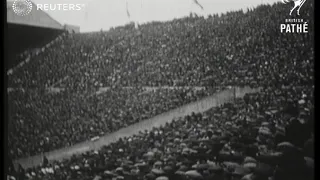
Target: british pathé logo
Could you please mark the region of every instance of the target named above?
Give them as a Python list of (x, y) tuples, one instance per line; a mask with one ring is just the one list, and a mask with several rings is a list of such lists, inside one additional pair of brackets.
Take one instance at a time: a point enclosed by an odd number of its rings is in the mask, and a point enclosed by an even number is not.
[(286, 24), (281, 24), (280, 27), (281, 33), (308, 33), (308, 23), (303, 21), (303, 19), (287, 19), (285, 20)]
[[(301, 18), (291, 18), (289, 19), (285, 19), (285, 23), (281, 24), (280, 25), (280, 29), (281, 33), (308, 33), (308, 25), (307, 21)], [(293, 11), (296, 10), (298, 16), (300, 16), (300, 11), (301, 7), (305, 4), (306, 0), (283, 0), (281, 1), (285, 4), (292, 2), (294, 3), (294, 5), (291, 10), (290, 9), (289, 15), (292, 16)]]
[(300, 10), (303, 5), (306, 1), (307, 0), (283, 0), (281, 1), (285, 4), (292, 2), (294, 2), (294, 6), (290, 11), (289, 15), (291, 16), (293, 11), (296, 9), (297, 9), (297, 15), (300, 15)]

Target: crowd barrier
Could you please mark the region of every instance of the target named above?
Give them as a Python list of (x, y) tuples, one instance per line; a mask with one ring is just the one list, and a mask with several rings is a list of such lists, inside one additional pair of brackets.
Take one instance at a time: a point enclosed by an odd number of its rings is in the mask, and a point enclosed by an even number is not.
[(139, 132), (139, 131), (150, 130), (154, 127), (158, 127), (172, 121), (175, 118), (183, 117), (192, 113), (193, 112), (197, 113), (206, 111), (212, 108), (223, 104), (228, 102), (232, 102), (235, 98), (239, 98), (243, 97), (247, 93), (259, 92), (260, 88), (240, 87), (234, 87), (236, 88), (227, 89), (197, 101), (180, 107), (162, 114), (158, 115), (154, 117), (121, 129), (113, 133), (101, 137), (96, 141), (88, 141), (74, 145), (70, 147), (65, 148), (49, 152), (39, 155), (17, 160), (16, 159), (15, 163), (19, 163), (25, 168), (33, 167), (39, 165), (42, 161), (43, 155), (47, 157), (49, 161), (54, 160), (61, 160), (69, 157), (75, 154), (82, 153), (91, 150), (98, 150), (103, 146), (116, 141), (120, 138), (130, 136)]

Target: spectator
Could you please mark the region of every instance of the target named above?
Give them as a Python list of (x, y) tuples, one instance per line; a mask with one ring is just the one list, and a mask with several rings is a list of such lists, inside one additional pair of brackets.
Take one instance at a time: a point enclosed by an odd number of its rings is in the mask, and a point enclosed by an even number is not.
[[(10, 104), (9, 109), (10, 113), (9, 148), (14, 158), (32, 155), (70, 145), (87, 139), (106, 134), (211, 94), (228, 86), (245, 86), (262, 87), (261, 92), (246, 95), (244, 100), (238, 99), (234, 102), (210, 110), (203, 114), (194, 114), (161, 127), (156, 127), (151, 131), (124, 138), (103, 148), (99, 151), (76, 155), (70, 159), (60, 162), (49, 162), (44, 166), (27, 170), (26, 179), (146, 179), (186, 178), (195, 179), (202, 179), (214, 176), (218, 178), (285, 179), (311, 179), (310, 173), (313, 169), (312, 136), (307, 129), (312, 129), (314, 120), (310, 117), (314, 108), (313, 95), (313, 27), (311, 22), (308, 34), (290, 34), (284, 35), (277, 31), (281, 23), (278, 17), (284, 17), (288, 10), (279, 4), (263, 5), (247, 12), (236, 11), (208, 18), (198, 17), (188, 17), (162, 23), (151, 23), (143, 25), (137, 30), (131, 25), (117, 28), (106, 33), (73, 34), (61, 37), (51, 48), (37, 56), (19, 71), (9, 77), (10, 86), (19, 89), (9, 93)], [(65, 89), (57, 93), (46, 93), (46, 87), (60, 87)], [(94, 94), (103, 87), (108, 87), (105, 93)], [(313, 20), (312, 10), (306, 12), (306, 16)], [(312, 2), (306, 4), (306, 8), (314, 6)]]

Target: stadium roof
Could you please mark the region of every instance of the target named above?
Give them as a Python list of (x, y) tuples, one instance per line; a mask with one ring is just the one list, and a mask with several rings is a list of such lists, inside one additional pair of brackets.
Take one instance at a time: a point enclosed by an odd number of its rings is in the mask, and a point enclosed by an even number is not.
[(12, 7), (13, 3), (13, 1), (7, 1), (7, 22), (9, 23), (25, 25), (41, 27), (45, 28), (62, 29), (63, 29), (63, 26), (58, 22), (51, 17), (46, 13), (44, 11), (35, 9), (36, 5), (33, 3), (32, 2), (33, 8), (32, 10), (28, 15), (24, 16), (19, 16), (15, 14)]

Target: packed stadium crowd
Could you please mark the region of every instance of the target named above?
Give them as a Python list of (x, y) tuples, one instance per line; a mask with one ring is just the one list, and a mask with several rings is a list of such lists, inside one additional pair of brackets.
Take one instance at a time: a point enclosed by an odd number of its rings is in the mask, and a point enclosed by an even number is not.
[[(303, 18), (310, 20), (307, 34), (281, 34), (279, 28), (287, 14), (288, 6), (282, 4), (262, 5), (247, 11), (235, 11), (206, 18), (193, 15), (189, 17), (161, 23), (155, 22), (142, 25), (137, 29), (131, 24), (104, 32), (66, 35), (44, 52), (9, 77), (9, 87), (22, 88), (28, 93), (16, 91), (9, 93), (10, 104), (9, 139), (10, 156), (15, 158), (47, 151), (111, 132), (213, 93), (215, 87), (242, 86), (262, 87), (262, 92), (255, 94), (249, 94), (234, 103), (215, 108), (203, 114), (195, 114), (185, 117), (159, 128), (122, 139), (97, 151), (74, 156), (70, 159), (59, 162), (44, 162), (41, 166), (26, 170), (21, 167), (15, 176), (24, 179), (147, 179), (153, 180), (178, 179), (252, 179), (257, 180), (278, 179), (313, 179), (313, 109), (314, 101), (313, 90), (314, 42), (313, 19), (313, 0), (305, 4)], [(148, 92), (141, 91), (143, 86), (206, 86), (205, 90), (200, 91), (193, 89), (159, 90)], [(43, 88), (53, 86), (67, 89), (57, 94), (47, 94)], [(111, 87), (107, 92), (97, 95), (88, 95), (102, 87)], [(123, 87), (135, 87), (129, 90)]]
[(44, 162), (41, 166), (19, 172), (21, 176), (27, 179), (152, 179), (231, 179), (267, 179), (271, 177), (275, 179), (313, 179), (313, 159), (314, 155), (312, 103), (312, 89), (283, 87), (283, 91), (274, 92), (273, 88), (266, 89), (259, 93), (249, 94), (233, 103), (229, 103), (220, 107), (214, 108), (203, 114), (194, 114), (178, 119), (161, 127), (155, 128), (151, 131), (145, 131), (135, 135), (121, 139), (117, 142), (104, 147), (98, 151), (93, 151), (71, 157), (70, 159), (59, 162)]
[(208, 95), (205, 90), (183, 89), (159, 89), (148, 91), (141, 89), (131, 89), (119, 88), (106, 91), (100, 94), (95, 94), (86, 97), (72, 94), (67, 91), (62, 91), (58, 93), (48, 93), (31, 90), (9, 92), (9, 100), (12, 104), (10, 110), (11, 117), (13, 121), (9, 122), (10, 133), (9, 138), (10, 155), (15, 158), (29, 156), (72, 145), (95, 137), (104, 135), (130, 125), (186, 104), (197, 100)]
[[(105, 32), (69, 35), (63, 38), (40, 56), (14, 74), (9, 82), (12, 87), (30, 87), (49, 86), (56, 83), (59, 87), (59, 80), (67, 78), (61, 85), (72, 89), (119, 85), (123, 86), (142, 85), (152, 86), (161, 85), (172, 85), (179, 84), (183, 85), (216, 84), (220, 86), (227, 84), (237, 84), (241, 85), (251, 83), (267, 84), (265, 76), (275, 79), (279, 73), (272, 73), (284, 68), (289, 63), (299, 67), (303, 63), (295, 59), (287, 59), (288, 54), (292, 57), (309, 56), (311, 52), (309, 47), (297, 42), (312, 40), (310, 33), (302, 34), (283, 34), (278, 31), (280, 23), (284, 23), (277, 17), (286, 17), (285, 11), (288, 6), (270, 7), (263, 6), (245, 13), (241, 11), (229, 13), (220, 16), (198, 17), (193, 16), (162, 23), (155, 22), (141, 25), (137, 31), (132, 24)], [(274, 60), (283, 61), (283, 67), (278, 67)], [(313, 31), (312, 23), (309, 23), (309, 32)], [(306, 17), (311, 17), (310, 12), (306, 12)], [(261, 17), (260, 12), (266, 13)], [(271, 13), (275, 10), (277, 15)], [(293, 45), (297, 47), (287, 47)]]

